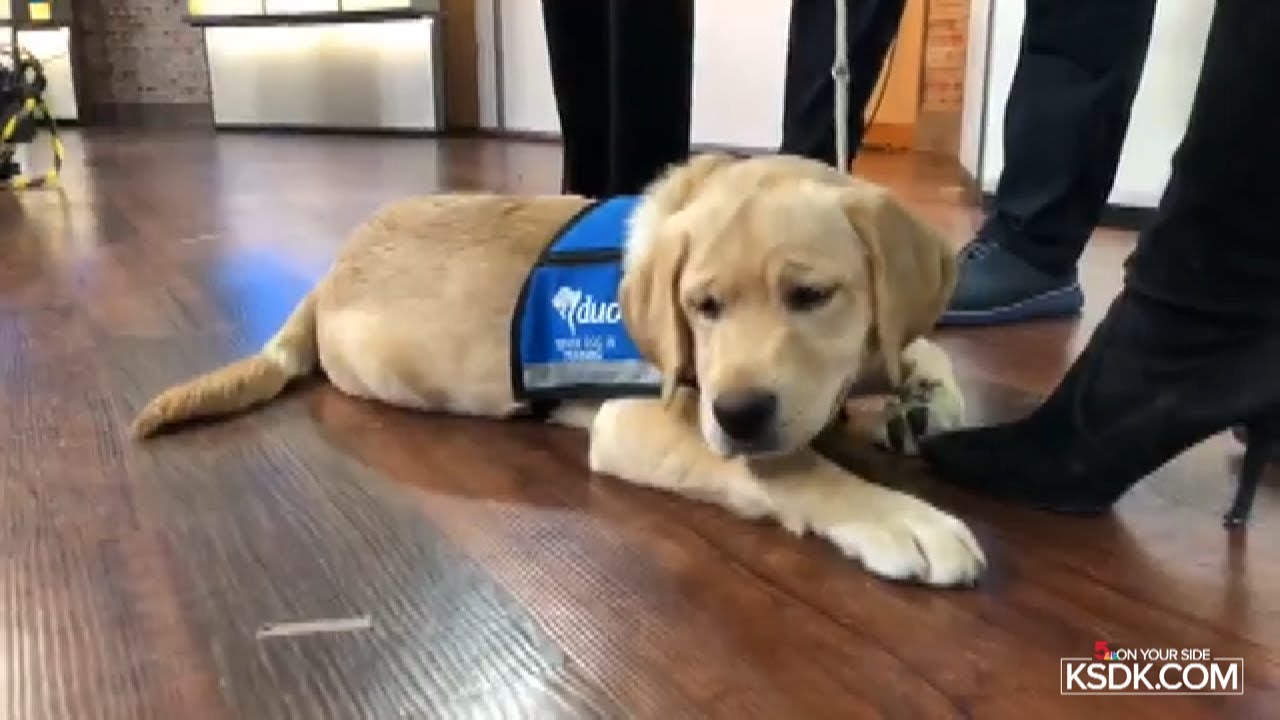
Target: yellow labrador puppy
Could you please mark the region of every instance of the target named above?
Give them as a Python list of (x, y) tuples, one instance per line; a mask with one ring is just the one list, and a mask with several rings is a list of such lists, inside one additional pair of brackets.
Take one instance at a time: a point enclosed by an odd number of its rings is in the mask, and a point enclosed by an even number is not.
[[(816, 532), (877, 575), (941, 585), (971, 584), (986, 566), (982, 550), (964, 523), (915, 497), (871, 483), (844, 471), (811, 448), (840, 418), (851, 388), (882, 378), (894, 399), (871, 440), (912, 452), (915, 435), (959, 424), (964, 406), (945, 354), (922, 337), (932, 327), (953, 288), (955, 267), (951, 248), (882, 189), (818, 163), (785, 155), (741, 160), (715, 154), (698, 156), (668, 172), (643, 193), (628, 220), (617, 300), (626, 331), (660, 378), (661, 396), (562, 401), (549, 412), (549, 420), (590, 429), (590, 468), (599, 473), (720, 505), (746, 518), (770, 517), (794, 533)], [(511, 319), (527, 279), (553, 236), (591, 203), (573, 196), (519, 197), (462, 194), (423, 197), (392, 203), (356, 229), (333, 266), (260, 353), (163, 392), (140, 412), (132, 431), (141, 438), (179, 421), (241, 411), (276, 396), (287, 383), (320, 367), (334, 385), (347, 394), (414, 409), (506, 418), (530, 411), (513, 390)]]

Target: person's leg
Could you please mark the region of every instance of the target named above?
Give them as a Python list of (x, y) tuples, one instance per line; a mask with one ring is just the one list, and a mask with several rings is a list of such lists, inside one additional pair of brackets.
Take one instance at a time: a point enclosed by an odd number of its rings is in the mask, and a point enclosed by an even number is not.
[(1204, 64), (1186, 133), (1174, 158), (1172, 173), (1153, 224), (1143, 233), (1127, 267), (1125, 288), (1061, 384), (1029, 418), (997, 427), (943, 434), (924, 442), (922, 451), (943, 477), (958, 484), (1055, 510), (1086, 512), (1104, 510), (1141, 478), (1195, 443), (1235, 425), (1245, 425), (1256, 458), (1280, 440), (1280, 295), (1280, 240), (1274, 228), (1274, 169), (1280, 161), (1280, 138), (1271, 127), (1280, 113), (1280, 87), (1272, 74), (1280, 68), (1280, 5), (1262, 7), (1244, 0), (1219, 0), (1213, 17)]
[(1076, 265), (1111, 191), (1149, 44), (1156, 0), (1028, 0), (1020, 56), (1005, 110), (1004, 127), (1005, 160), (990, 212), (974, 243), (963, 253), (960, 280), (943, 324), (989, 324), (1077, 314), (1084, 300), (1076, 279)]
[(610, 34), (612, 49), (610, 64), (612, 130), (609, 142), (610, 173), (608, 188), (611, 194), (634, 194), (640, 192), (667, 167), (687, 159), (690, 149), (694, 15), (693, 0), (611, 0)]
[(564, 192), (594, 197), (606, 195), (609, 181), (609, 137), (610, 133), (608, 7), (606, 0), (541, 0), (553, 86), (560, 123), (564, 152), (562, 188)]
[[(784, 100), (783, 134), (780, 152), (819, 160), (835, 166), (837, 162), (834, 128), (835, 85), (831, 73), (835, 55), (835, 0), (792, 0), (791, 7)], [(851, 161), (858, 151), (865, 131), (864, 114), (883, 69), (886, 53), (898, 31), (906, 0), (848, 0), (847, 31), (850, 74), (848, 135)]]

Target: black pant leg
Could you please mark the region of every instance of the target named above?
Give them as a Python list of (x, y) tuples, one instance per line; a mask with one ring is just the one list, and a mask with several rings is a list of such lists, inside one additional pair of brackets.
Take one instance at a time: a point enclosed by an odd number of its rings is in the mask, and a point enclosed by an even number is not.
[(609, 66), (609, 13), (607, 0), (541, 0), (549, 53), (552, 81), (561, 128), (564, 155), (562, 188), (565, 192), (597, 197), (607, 194), (609, 185), (610, 91)]
[[(609, 63), (612, 129), (609, 140), (609, 194), (638, 194), (667, 167), (687, 159), (690, 151), (694, 26), (694, 0), (610, 0), (611, 15), (610, 20), (611, 59)], [(604, 4), (604, 0), (576, 0)]]
[(1028, 0), (1020, 55), (1004, 115), (1004, 164), (990, 216), (980, 236), (996, 241), (1026, 261), (1053, 275), (1072, 272), (1111, 192), (1134, 99), (1145, 63), (1156, 0)]
[[(835, 86), (831, 73), (835, 55), (835, 0), (792, 0), (791, 4), (784, 100), (782, 152), (824, 161), (834, 166), (838, 162), (834, 132)], [(858, 151), (865, 131), (864, 117), (868, 103), (883, 70), (886, 54), (898, 31), (905, 6), (905, 0), (848, 0), (847, 31), (850, 73), (848, 135), (851, 161)]]
[(1280, 134), (1275, 131), (1280, 108), (1280, 4), (1247, 0), (1218, 0), (1210, 29), (1204, 61), (1186, 133), (1174, 157), (1171, 177), (1161, 201), (1156, 219), (1144, 233), (1127, 265), (1127, 284), (1132, 290), (1175, 306), (1219, 315), (1224, 320), (1280, 324), (1280, 235), (1276, 222), (1280, 186), (1275, 169), (1280, 166)]

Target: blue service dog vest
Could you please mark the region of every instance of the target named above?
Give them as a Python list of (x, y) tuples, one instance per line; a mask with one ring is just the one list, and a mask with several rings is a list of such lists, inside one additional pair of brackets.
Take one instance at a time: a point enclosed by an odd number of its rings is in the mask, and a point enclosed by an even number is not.
[(567, 223), (540, 256), (527, 279), (516, 304), (511, 327), (512, 380), (518, 401), (554, 401), (570, 399), (605, 399), (627, 396), (660, 394), (662, 380), (660, 372), (641, 355), (622, 321), (618, 295), (628, 222), (640, 198), (629, 196), (594, 202)]

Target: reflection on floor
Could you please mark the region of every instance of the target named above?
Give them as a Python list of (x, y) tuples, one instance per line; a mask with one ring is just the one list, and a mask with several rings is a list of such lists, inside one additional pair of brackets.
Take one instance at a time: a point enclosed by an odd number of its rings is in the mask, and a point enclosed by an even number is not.
[[(581, 436), (550, 428), (411, 415), (354, 401), (316, 381), (255, 415), (136, 445), (122, 439), (131, 412), (158, 388), (235, 356), (262, 341), (332, 257), (346, 229), (389, 198), (445, 188), (555, 191), (560, 161), (555, 146), (470, 140), (220, 137), (150, 132), (69, 136), (66, 192), (0, 196), (0, 578), (0, 715), (13, 718), (556, 717), (1074, 717), (1102, 711), (1127, 717), (1266, 717), (1280, 702), (1280, 522), (1274, 481), (1260, 493), (1255, 526), (1234, 537), (1220, 527), (1237, 447), (1227, 439), (1205, 443), (1142, 484), (1108, 517), (1072, 520), (1016, 510), (936, 486), (913, 462), (880, 461), (881, 480), (906, 484), (972, 521), (992, 560), (991, 574), (977, 591), (939, 593), (872, 580), (819, 542), (587, 473)], [(1084, 261), (1085, 320), (942, 334), (965, 380), (978, 422), (1016, 415), (1056, 380), (1117, 288), (1130, 235), (1102, 231)], [(1092, 656), (1096, 640), (1124, 648), (1201, 648), (1246, 660), (1244, 697), (1061, 697), (1060, 659)], [(978, 223), (948, 164), (905, 156), (867, 156), (860, 164), (962, 243)], [(373, 628), (358, 632), (258, 639), (263, 623), (369, 614)]]

